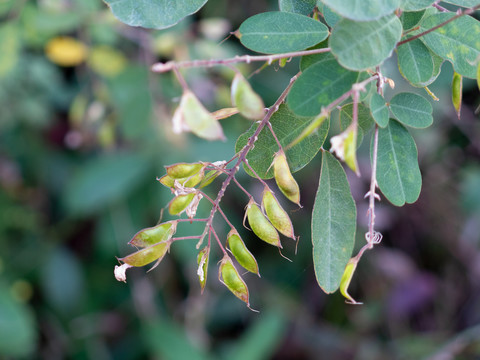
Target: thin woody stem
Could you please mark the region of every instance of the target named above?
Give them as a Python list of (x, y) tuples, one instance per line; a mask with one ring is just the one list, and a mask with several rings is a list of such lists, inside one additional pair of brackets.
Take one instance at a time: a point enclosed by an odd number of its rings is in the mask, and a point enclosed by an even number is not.
[(206, 68), (221, 65), (226, 65), (244, 62), (247, 63), (261, 61), (265, 61), (269, 64), (276, 60), (284, 58), (297, 57), (316, 54), (325, 53), (330, 51), (330, 48), (324, 48), (320, 49), (316, 49), (293, 52), (271, 55), (267, 55), (253, 56), (249, 55), (237, 56), (233, 58), (223, 59), (200, 60), (182, 61), (181, 62), (169, 61), (165, 63), (156, 63), (151, 68), (152, 72), (162, 73), (181, 68), (202, 67)]
[(480, 4), (471, 8), (463, 10), (458, 11), (456, 15), (449, 19), (423, 32), (409, 38), (401, 41), (397, 43), (397, 47), (414, 40), (419, 38), (444, 26), (462, 16), (467, 15), (473, 14), (476, 10), (480, 9)]
[(271, 191), (270, 187), (268, 185), (258, 174), (249, 163), (248, 159), (245, 159), (245, 163), (247, 167), (251, 170), (255, 177), (266, 187)]

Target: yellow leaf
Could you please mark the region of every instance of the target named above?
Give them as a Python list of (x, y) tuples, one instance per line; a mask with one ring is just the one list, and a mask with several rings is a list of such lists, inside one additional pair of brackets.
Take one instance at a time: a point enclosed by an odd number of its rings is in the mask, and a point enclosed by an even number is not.
[(87, 56), (88, 49), (84, 44), (77, 40), (71, 37), (66, 37), (60, 36), (52, 39), (46, 44), (45, 51), (46, 55), (49, 59), (49, 60), (58, 65), (66, 67), (76, 66), (84, 62)]

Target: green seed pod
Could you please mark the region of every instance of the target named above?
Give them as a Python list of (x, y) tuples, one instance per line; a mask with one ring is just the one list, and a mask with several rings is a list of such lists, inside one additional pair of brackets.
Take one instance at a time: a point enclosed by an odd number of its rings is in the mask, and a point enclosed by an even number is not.
[(171, 165), (165, 167), (167, 172), (168, 176), (174, 179), (181, 179), (188, 178), (200, 172), (205, 166), (201, 163), (179, 163)]
[(257, 262), (255, 258), (247, 248), (243, 241), (236, 230), (232, 229), (229, 233), (227, 237), (227, 242), (230, 250), (239, 264), (247, 270), (260, 276)]
[(358, 262), (359, 261), (355, 258), (351, 258), (347, 264), (345, 268), (344, 273), (342, 276), (340, 284), (340, 291), (343, 296), (347, 299), (346, 302), (352, 304), (361, 304), (360, 302), (356, 302), (348, 293), (348, 288), (352, 278)]
[(293, 177), (290, 171), (285, 153), (281, 149), (275, 156), (273, 163), (274, 169), (274, 175), (277, 185), (284, 195), (291, 201), (295, 203), (300, 206), (300, 192), (299, 187), (297, 183)]
[(174, 220), (152, 227), (144, 229), (136, 233), (129, 243), (130, 245), (138, 247), (143, 248), (162, 242), (169, 240), (173, 235), (176, 231), (178, 221)]
[(251, 199), (247, 206), (246, 216), (253, 232), (262, 240), (272, 245), (282, 248), (278, 232), (265, 216), (257, 204)]
[(195, 193), (190, 193), (188, 194), (184, 194), (176, 196), (170, 203), (169, 206), (169, 213), (172, 215), (178, 215), (185, 211), (186, 209), (190, 204), (194, 198), (195, 197)]
[(162, 176), (161, 178), (157, 178), (157, 180), (165, 186), (170, 188), (174, 188), (175, 186), (175, 181), (176, 181), (181, 185), (185, 187), (194, 187), (202, 181), (205, 175), (204, 174), (203, 170), (191, 177), (176, 179), (175, 179), (167, 175)]
[(355, 172), (357, 176), (361, 176), (360, 175), (358, 168), (357, 160), (356, 156), (357, 142), (357, 126), (352, 123), (345, 131), (338, 135), (333, 137), (330, 139), (331, 145), (331, 152), (336, 154), (339, 159), (345, 162), (350, 169)]
[(219, 280), (238, 298), (246, 303), (249, 308), (249, 294), (248, 289), (246, 284), (234, 266), (231, 259), (226, 255), (221, 261), (219, 269)]
[(294, 229), (291, 221), (287, 213), (281, 206), (276, 198), (273, 194), (269, 189), (265, 188), (263, 195), (262, 202), (262, 208), (265, 212), (268, 218), (274, 227), (282, 234), (295, 240)]
[(171, 240), (163, 242), (149, 246), (145, 248), (118, 260), (131, 266), (139, 267), (144, 266), (156, 260), (157, 262), (152, 269), (156, 267), (163, 258), (169, 249), (171, 244)]
[(255, 120), (262, 119), (265, 114), (265, 107), (263, 101), (259, 95), (254, 92), (249, 83), (239, 72), (234, 77), (231, 88), (231, 92), (232, 104), (237, 107), (241, 114), (245, 117), (249, 119)]
[(204, 179), (200, 182), (199, 187), (199, 188), (203, 188), (211, 184), (221, 173), (220, 171), (216, 170), (211, 170), (205, 175)]
[(207, 245), (200, 251), (197, 257), (197, 261), (198, 267), (197, 273), (201, 287), (201, 293), (203, 293), (206, 283), (207, 280), (208, 266), (210, 247)]
[(458, 119), (460, 119), (461, 107), (462, 101), (463, 79), (461, 75), (455, 72), (454, 73), (452, 81), (452, 102), (455, 108), (457, 115)]

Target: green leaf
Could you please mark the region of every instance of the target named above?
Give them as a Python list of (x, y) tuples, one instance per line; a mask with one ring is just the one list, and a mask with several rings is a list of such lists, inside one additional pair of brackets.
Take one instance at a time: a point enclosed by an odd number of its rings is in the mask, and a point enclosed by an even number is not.
[[(417, 149), (414, 140), (406, 129), (399, 123), (391, 118), (388, 126), (384, 129), (379, 129), (377, 167), (377, 181), (380, 189), (384, 195), (393, 205), (402, 206), (406, 203), (414, 203), (418, 198), (421, 190), (422, 180), (418, 164), (417, 153)], [(372, 139), (371, 149), (373, 149), (373, 137)]]
[[(456, 72), (468, 78), (476, 78), (476, 68), (474, 64), (475, 59), (480, 55), (480, 22), (469, 16), (462, 16), (440, 28), (432, 32), (425, 35), (421, 39), (431, 50), (444, 59), (452, 63)], [(428, 17), (424, 18), (420, 24), (420, 31), (424, 31), (444, 22), (456, 15), (452, 13), (439, 13)]]
[(404, 31), (409, 30), (416, 26), (421, 20), (425, 13), (425, 9), (420, 11), (404, 11), (400, 17), (400, 18), (402, 25)]
[(249, 18), (241, 24), (237, 35), (244, 46), (254, 51), (271, 54), (303, 50), (316, 44), (327, 38), (328, 34), (328, 30), (326, 26), (320, 22), (306, 16), (287, 12), (267, 12), (255, 15)]
[[(332, 52), (327, 52), (318, 54), (310, 55), (309, 55), (301, 57), (300, 66), (300, 70), (303, 72), (309, 67), (316, 63), (321, 62), (325, 62), (336, 61), (335, 57), (330, 53)], [(328, 40), (326, 40), (322, 42), (307, 50), (319, 49), (328, 47)]]
[(307, 116), (314, 116), (320, 113), (321, 107), (329, 104), (343, 94), (351, 89), (352, 86), (357, 80), (359, 73), (349, 71), (338, 64), (336, 60), (330, 57), (324, 61), (320, 61), (309, 67), (303, 72), (294, 84), (287, 98), (287, 102), (291, 110), (298, 115)]
[(398, 65), (400, 72), (407, 81), (414, 86), (420, 87), (432, 77), (434, 69), (434, 62), (430, 51), (420, 40), (416, 39), (402, 45), (397, 49)]
[(365, 21), (374, 20), (393, 13), (400, 5), (401, 1), (399, 0), (371, 0), (367, 1), (361, 0), (322, 0), (322, 2), (343, 17), (357, 21)]
[(344, 271), (353, 251), (356, 227), (356, 208), (344, 170), (336, 158), (328, 152), (322, 152), (322, 164), (319, 183), (312, 215), (312, 235), (314, 267), (317, 281), (324, 292), (331, 293), (338, 289)]
[[(329, 122), (325, 121), (320, 127), (317, 132), (286, 151), (287, 158), (291, 172), (295, 172), (300, 170), (310, 162), (317, 153), (324, 142), (328, 132)], [(270, 121), (275, 132), (282, 146), (285, 147), (293, 141), (310, 123), (314, 119), (311, 117), (301, 117), (296, 115), (289, 110), (287, 106), (283, 104), (279, 109), (272, 117)], [(279, 150), (277, 144), (269, 130), (265, 129), (260, 134), (254, 148), (248, 154), (247, 158), (250, 164), (260, 177), (268, 179), (273, 177), (273, 167), (270, 168), (275, 153)], [(238, 152), (247, 144), (249, 137), (253, 135), (259, 124), (255, 123), (250, 129), (239, 137), (236, 144), (235, 151)], [(245, 171), (252, 176), (254, 175), (249, 168), (245, 167)]]
[(403, 4), (401, 4), (401, 8), (405, 11), (416, 11), (424, 9), (428, 7), (432, 4), (433, 4), (434, 0), (403, 0)]
[(444, 2), (452, 4), (459, 6), (468, 8), (473, 7), (480, 4), (478, 0), (444, 0)]
[(425, 128), (429, 126), (433, 123), (433, 118), (432, 114), (433, 110), (432, 106), (428, 100), (417, 94), (405, 92), (395, 95), (390, 102), (390, 109), (395, 117), (404, 125), (416, 128)]
[[(373, 127), (374, 121), (368, 108), (359, 102), (358, 107), (358, 113), (357, 144), (357, 149), (361, 144), (365, 134)], [(344, 105), (340, 110), (339, 115), (340, 127), (342, 131), (346, 130), (352, 122), (353, 118), (353, 103)]]
[(374, 93), (370, 99), (370, 110), (373, 118), (378, 125), (383, 128), (387, 126), (389, 121), (389, 111), (384, 98), (380, 94)]
[(332, 31), (329, 42), (332, 52), (337, 58), (340, 64), (348, 69), (357, 70), (364, 70), (379, 65), (390, 56), (401, 36), (402, 32), (402, 26), (400, 20), (394, 14), (377, 20), (365, 22), (357, 22), (347, 19), (343, 19), (339, 21)]
[(342, 17), (335, 12), (329, 7), (323, 4), (322, 3), (321, 11), (324, 17), (326, 23), (332, 28), (333, 28)]
[(10, 289), (0, 283), (0, 354), (4, 356), (18, 358), (30, 355), (35, 348), (36, 338), (36, 331), (34, 318), (28, 308), (14, 299), (11, 295)]
[(296, 13), (304, 15), (309, 15), (313, 10), (316, 4), (316, 0), (279, 0), (279, 7), (280, 11)]
[(110, 8), (114, 15), (121, 21), (131, 26), (140, 26), (146, 28), (162, 29), (170, 27), (174, 25), (187, 16), (197, 12), (208, 0), (177, 0), (173, 1), (169, 0), (104, 0)]
[(0, 79), (4, 78), (5, 76), (13, 71), (18, 62), (19, 53), (20, 47), (20, 41), (19, 30), (14, 24), (10, 23), (6, 23), (0, 27), (0, 54), (2, 54), (0, 58)]

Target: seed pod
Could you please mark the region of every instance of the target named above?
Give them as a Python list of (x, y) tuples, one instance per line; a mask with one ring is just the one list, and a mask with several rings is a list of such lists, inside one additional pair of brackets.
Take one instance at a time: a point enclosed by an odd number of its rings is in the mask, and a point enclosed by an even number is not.
[(242, 115), (249, 119), (256, 120), (263, 118), (265, 111), (265, 107), (263, 101), (259, 95), (253, 91), (248, 81), (238, 72), (234, 77), (231, 88), (231, 92), (232, 104), (237, 107)]
[(461, 75), (455, 72), (454, 73), (452, 81), (452, 102), (456, 111), (458, 119), (460, 119), (461, 107), (462, 101), (463, 79)]
[(205, 166), (201, 163), (179, 163), (171, 165), (165, 167), (167, 172), (168, 176), (174, 179), (181, 179), (190, 177), (200, 172)]
[(260, 276), (257, 261), (251, 253), (247, 248), (243, 241), (236, 230), (232, 229), (229, 233), (227, 237), (227, 242), (230, 250), (239, 264), (247, 270)]
[(249, 294), (248, 289), (246, 284), (234, 266), (231, 259), (226, 255), (225, 255), (220, 264), (219, 271), (219, 280), (237, 297), (246, 303), (248, 307), (250, 306), (249, 301)]
[(173, 235), (176, 231), (178, 221), (174, 220), (175, 221), (171, 221), (157, 225), (157, 226), (144, 229), (136, 233), (129, 243), (130, 245), (135, 246), (141, 248), (147, 247), (155, 244), (169, 240)]
[(215, 119), (220, 120), (227, 118), (239, 113), (239, 110), (236, 108), (222, 108), (224, 109), (220, 109), (212, 113), (212, 115)]
[(169, 206), (169, 213), (172, 215), (178, 215), (185, 211), (194, 198), (195, 197), (195, 193), (191, 192), (193, 193), (184, 194), (176, 196), (170, 203)]
[(331, 138), (330, 141), (332, 145), (330, 151), (338, 156), (338, 158), (345, 162), (350, 169), (355, 172), (357, 176), (360, 176), (356, 157), (357, 141), (357, 126), (352, 123), (345, 131), (338, 135)]
[(203, 188), (211, 184), (221, 173), (219, 170), (211, 170), (205, 175), (204, 179), (200, 182), (199, 187), (199, 188)]
[(152, 269), (156, 267), (163, 258), (169, 249), (171, 244), (171, 240), (163, 242), (153, 245), (147, 247), (127, 256), (123, 258), (117, 259), (128, 265), (138, 267), (144, 266), (156, 260), (157, 262)]
[(282, 234), (295, 240), (294, 229), (291, 221), (287, 213), (281, 206), (276, 198), (271, 191), (265, 187), (262, 200), (262, 208), (265, 212), (268, 218), (274, 227)]
[(251, 199), (247, 206), (246, 216), (253, 232), (262, 240), (272, 245), (282, 248), (278, 232), (265, 216), (257, 204)]
[(349, 295), (347, 291), (355, 270), (358, 262), (359, 261), (355, 258), (351, 258), (348, 262), (343, 273), (340, 284), (340, 291), (343, 296), (347, 299), (346, 302), (352, 304), (363, 304), (361, 303), (356, 301)]
[(285, 153), (281, 149), (275, 156), (273, 163), (274, 169), (274, 176), (277, 184), (279, 188), (286, 197), (291, 201), (295, 203), (300, 206), (300, 192), (299, 187), (297, 183), (293, 177), (290, 171)]
[(157, 180), (165, 186), (170, 188), (174, 188), (175, 186), (175, 181), (176, 181), (181, 185), (185, 187), (194, 187), (202, 181), (205, 175), (204, 174), (203, 169), (202, 171), (196, 174), (191, 177), (183, 178), (179, 179), (175, 179), (167, 175), (162, 176), (161, 178), (157, 178)]
[(207, 245), (200, 251), (197, 257), (197, 262), (198, 266), (197, 273), (201, 287), (201, 293), (203, 293), (206, 283), (207, 280), (208, 266), (210, 247)]

